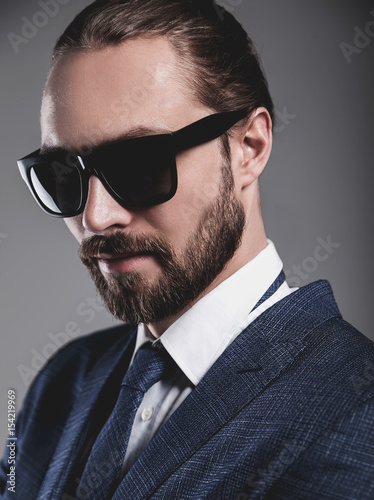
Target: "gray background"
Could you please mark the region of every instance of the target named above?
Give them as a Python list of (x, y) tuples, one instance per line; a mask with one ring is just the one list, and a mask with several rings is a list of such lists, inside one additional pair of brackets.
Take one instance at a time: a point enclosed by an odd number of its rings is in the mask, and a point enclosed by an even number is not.
[[(324, 277), (330, 281), (344, 317), (370, 338), (374, 338), (371, 320), (373, 264), (372, 252), (374, 99), (374, 22), (369, 40), (361, 40), (360, 53), (353, 53), (349, 64), (338, 45), (343, 42), (354, 45), (355, 26), (364, 29), (368, 21), (374, 21), (374, 3), (362, 0), (223, 0), (254, 39), (262, 58), (278, 114), (273, 153), (262, 179), (263, 208), (268, 237), (274, 241), (284, 262), (290, 284), (305, 284)], [(36, 0), (3, 1), (0, 8), (1, 91), (0, 250), (1, 302), (0, 442), (4, 442), (6, 431), (7, 388), (16, 388), (19, 407), (32, 373), (56, 349), (55, 345), (65, 343), (69, 337), (64, 331), (79, 331), (83, 334), (114, 323), (100, 305), (91, 281), (77, 256), (77, 245), (62, 221), (46, 216), (36, 205), (19, 175), (15, 160), (37, 148), (40, 140), (38, 119), (42, 89), (49, 66), (50, 53), (55, 40), (74, 15), (91, 2), (82, 0), (66, 1), (27, 44), (21, 44), (16, 55), (7, 36), (10, 31), (20, 35), (24, 16), (30, 20), (42, 9)], [(313, 257), (321, 239), (327, 243), (329, 237), (336, 246), (324, 261), (318, 261)], [(298, 277), (293, 266), (300, 266), (303, 278)]]

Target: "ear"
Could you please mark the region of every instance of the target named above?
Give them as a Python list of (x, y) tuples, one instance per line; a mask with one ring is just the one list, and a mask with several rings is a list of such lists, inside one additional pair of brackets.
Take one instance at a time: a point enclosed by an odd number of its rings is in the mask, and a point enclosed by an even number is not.
[(268, 161), (272, 147), (272, 121), (268, 111), (264, 108), (260, 107), (253, 112), (245, 127), (238, 138), (241, 143), (236, 145), (240, 147), (240, 154), (241, 164), (238, 171), (240, 185), (242, 189), (250, 185), (259, 177)]

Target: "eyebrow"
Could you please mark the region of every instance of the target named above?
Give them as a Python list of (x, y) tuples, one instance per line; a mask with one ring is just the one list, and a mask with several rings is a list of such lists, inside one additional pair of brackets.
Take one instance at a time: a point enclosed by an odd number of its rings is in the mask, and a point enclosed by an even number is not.
[(82, 144), (79, 148), (71, 148), (67, 146), (63, 145), (59, 146), (50, 146), (42, 145), (40, 149), (40, 154), (46, 154), (53, 153), (61, 151), (70, 151), (79, 154), (80, 151), (88, 149), (96, 149), (100, 147), (131, 139), (150, 136), (153, 135), (159, 135), (170, 134), (173, 132), (168, 129), (160, 127), (156, 128), (152, 128), (140, 126), (133, 129), (118, 136), (98, 142)]

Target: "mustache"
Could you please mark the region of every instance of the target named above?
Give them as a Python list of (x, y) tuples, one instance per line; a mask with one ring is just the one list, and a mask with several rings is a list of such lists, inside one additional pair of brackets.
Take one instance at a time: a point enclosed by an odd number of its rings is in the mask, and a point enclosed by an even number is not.
[(172, 248), (164, 239), (158, 236), (138, 234), (124, 233), (119, 230), (109, 236), (97, 235), (84, 239), (81, 243), (79, 250), (79, 255), (83, 263), (87, 266), (91, 266), (100, 254), (111, 254), (115, 255), (126, 254), (151, 253), (156, 254), (164, 263), (169, 262), (174, 257)]

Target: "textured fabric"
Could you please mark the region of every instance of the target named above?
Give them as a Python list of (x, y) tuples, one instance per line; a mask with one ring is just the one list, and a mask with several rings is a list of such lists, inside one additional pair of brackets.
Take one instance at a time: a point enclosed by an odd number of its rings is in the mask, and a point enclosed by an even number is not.
[[(224, 352), (202, 380), (157, 434), (123, 479), (113, 496), (113, 500), (204, 500), (245, 500), (249, 499), (310, 500), (373, 500), (374, 493), (374, 348), (372, 343), (341, 318), (328, 283), (320, 281), (301, 288), (274, 305), (248, 326)], [(6, 491), (7, 458), (3, 460), (0, 481), (4, 499), (51, 500), (73, 500), (66, 493), (74, 482), (79, 460), (86, 448), (86, 434), (98, 409), (108, 405), (109, 390), (117, 379), (119, 386), (134, 349), (135, 330), (124, 326), (74, 341), (54, 357), (42, 371), (30, 389), (17, 423), (17, 495)], [(106, 479), (101, 475), (95, 482)]]
[[(118, 482), (134, 417), (146, 391), (153, 385), (164, 377), (171, 365), (170, 358), (162, 347), (158, 348), (152, 348), (152, 344), (148, 341), (137, 353), (122, 383), (118, 399), (112, 412), (100, 433), (92, 449), (77, 491), (77, 498), (96, 500), (100, 500), (111, 497), (110, 493), (116, 486)], [(101, 482), (93, 490), (91, 485), (95, 480), (96, 476), (106, 469), (105, 480)]]
[[(245, 296), (238, 295), (242, 287), (248, 286), (246, 282), (250, 278), (251, 297), (250, 304), (257, 303), (255, 307), (262, 305), (263, 310), (274, 304), (264, 304), (272, 295), (274, 303), (291, 293), (282, 270), (262, 296), (258, 295), (259, 291), (265, 289), (254, 282), (257, 274), (266, 274), (266, 283), (282, 263), (273, 245), (270, 241), (268, 246), (260, 255), (261, 259), (257, 259), (256, 273), (251, 273), (251, 268), (239, 270), (235, 276), (235, 283), (229, 286), (224, 282), (215, 289), (214, 300), (205, 304), (204, 311), (206, 315), (205, 320), (211, 322), (212, 330), (206, 329), (207, 323), (202, 327), (201, 315), (196, 315), (196, 325), (186, 322), (183, 316), (178, 320), (184, 323), (186, 330), (180, 326), (176, 329), (171, 326), (172, 331), (165, 346), (171, 350), (171, 355), (178, 366), (178, 351), (182, 348), (184, 364), (177, 369), (173, 382), (169, 380), (163, 380), (153, 386), (151, 390), (146, 393), (138, 410), (132, 426), (125, 456), (123, 469), (126, 473), (151, 440), (193, 389), (194, 385), (188, 379), (182, 369), (188, 363), (190, 370), (197, 377), (196, 384), (200, 381), (213, 363), (217, 360), (229, 343), (245, 328), (250, 324), (253, 313), (249, 315), (249, 308)], [(141, 324), (138, 329), (135, 353), (149, 338), (145, 332), (146, 326)], [(216, 303), (218, 299), (227, 304), (220, 321), (216, 322)], [(142, 417), (143, 411), (152, 411), (151, 421), (144, 422)], [(239, 309), (233, 307), (233, 301), (240, 302)], [(193, 352), (188, 351), (192, 341), (195, 343)], [(194, 312), (195, 306), (191, 306), (189, 320)], [(234, 295), (232, 288), (234, 284), (239, 288)], [(165, 343), (165, 333), (161, 338), (160, 342)], [(232, 324), (239, 326), (233, 330)], [(280, 290), (284, 284), (286, 290)], [(238, 314), (241, 306), (242, 314)], [(245, 304), (244, 309), (240, 304)], [(278, 291), (277, 296), (273, 295)]]

